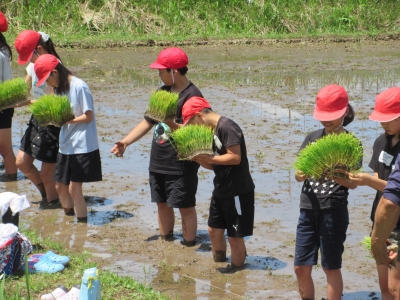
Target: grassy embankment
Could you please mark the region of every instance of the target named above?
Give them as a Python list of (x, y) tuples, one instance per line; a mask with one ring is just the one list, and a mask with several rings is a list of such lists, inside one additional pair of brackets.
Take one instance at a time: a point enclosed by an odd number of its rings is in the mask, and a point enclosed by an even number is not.
[(24, 0), (0, 0), (0, 10), (4, 12), (11, 23), (7, 37), (13, 40), (17, 33), (25, 29), (41, 30), (50, 33), (57, 45), (70, 45), (75, 43), (82, 46), (129, 45), (133, 42), (161, 41), (174, 42), (222, 39), (261, 39), (270, 38), (274, 39), (306, 37), (367, 37), (374, 38), (381, 35), (387, 37), (398, 38), (400, 30), (400, 6), (398, 1), (356, 0), (311, 0), (307, 1), (293, 0), (177, 0), (54, 0), (31, 1)]
[[(34, 246), (36, 253), (44, 253), (51, 250), (58, 254), (70, 256), (70, 262), (63, 272), (52, 274), (29, 274), (30, 299), (38, 299), (40, 294), (44, 294), (52, 291), (61, 284), (68, 288), (81, 283), (81, 278), (85, 269), (97, 266), (94, 258), (88, 253), (72, 253), (64, 249), (60, 244), (55, 242), (50, 239), (42, 239), (33, 231), (24, 229), (23, 233), (27, 236)], [(102, 294), (102, 299), (113, 300), (113, 299), (120, 300), (167, 300), (168, 298), (161, 295), (152, 289), (137, 282), (132, 278), (119, 276), (109, 271), (104, 270), (100, 270), (100, 275)], [(5, 281), (4, 294), (4, 298), (2, 298), (2, 287), (0, 282), (0, 299), (10, 300), (29, 299), (25, 277), (22, 273), (20, 276), (15, 276), (7, 277)]]

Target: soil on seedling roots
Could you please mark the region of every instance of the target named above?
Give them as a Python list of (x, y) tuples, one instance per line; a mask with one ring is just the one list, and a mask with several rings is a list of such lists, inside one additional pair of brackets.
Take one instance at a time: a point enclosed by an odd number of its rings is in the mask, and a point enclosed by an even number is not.
[[(119, 274), (133, 277), (172, 297), (182, 299), (299, 299), (293, 268), (296, 226), (299, 214), (299, 197), (302, 185), (295, 181), (292, 163), (307, 133), (322, 127), (312, 116), (316, 94), (322, 86), (333, 83), (344, 85), (349, 94), (350, 101), (356, 112), (356, 120), (347, 127), (363, 144), (365, 153), (362, 170), (370, 172), (368, 167), (374, 140), (383, 132), (379, 124), (368, 120), (377, 93), (389, 87), (399, 85), (400, 71), (399, 41), (331, 43), (327, 42), (311, 43), (306, 41), (294, 44), (238, 45), (186, 46), (185, 50), (190, 58), (188, 77), (197, 85), (215, 112), (233, 119), (244, 131), (250, 168), (256, 187), (254, 235), (246, 240), (247, 250), (246, 269), (232, 274), (222, 272), (228, 263), (214, 263), (207, 231), (208, 208), (212, 190), (214, 173), (200, 167), (197, 197), (198, 237), (195, 247), (186, 248), (181, 245), (181, 221), (178, 211), (175, 211), (175, 240), (162, 242), (158, 237), (157, 206), (149, 201), (148, 168), (150, 147), (153, 136), (151, 131), (139, 141), (128, 147), (122, 159), (112, 156), (109, 150), (141, 121), (146, 110), (150, 93), (161, 85), (157, 71), (147, 68), (162, 48), (117, 48), (101, 50), (60, 50), (63, 63), (79, 77), (87, 82), (93, 94), (103, 171), (103, 182), (86, 183), (83, 188), (89, 208), (88, 224), (76, 223), (74, 217), (66, 217), (61, 210), (39, 210), (36, 203), (20, 216), (23, 224), (36, 228), (43, 237), (51, 237), (74, 251), (88, 251), (98, 258), (100, 267), (112, 270)], [(344, 299), (377, 299), (380, 295), (375, 264), (360, 242), (370, 232), (371, 224), (369, 217), (375, 192), (365, 186), (350, 191), (349, 202), (350, 221), (343, 257)], [(18, 182), (0, 182), (0, 190), (26, 194), (31, 201), (39, 201), (39, 195), (33, 185), (20, 173)], [(13, 143), (16, 153), (30, 115), (22, 108), (18, 108), (13, 119)], [(325, 297), (325, 275), (319, 263), (313, 270), (316, 298)], [(25, 76), (25, 69), (13, 63), (14, 76)]]

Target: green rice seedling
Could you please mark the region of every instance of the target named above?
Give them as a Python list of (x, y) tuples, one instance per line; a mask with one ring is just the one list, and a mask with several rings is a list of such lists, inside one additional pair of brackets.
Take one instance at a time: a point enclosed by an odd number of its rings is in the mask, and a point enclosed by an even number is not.
[(20, 78), (16, 78), (14, 79), (5, 81), (0, 84), (0, 110), (7, 108), (12, 107), (27, 100), (28, 92), (28, 87), (24, 79)]
[(202, 125), (189, 125), (180, 128), (172, 133), (171, 136), (177, 150), (179, 160), (188, 160), (199, 154), (207, 154), (212, 155), (213, 153), (212, 149), (213, 139), (214, 133), (212, 128), (208, 126)]
[(363, 149), (358, 139), (353, 135), (349, 133), (343, 133), (339, 134), (329, 134), (319, 139), (314, 143), (310, 144), (301, 150), (293, 166), (298, 170), (302, 171), (305, 175), (321, 182), (328, 178), (336, 177), (347, 178), (346, 172), (356, 172), (360, 169), (363, 153)]
[(71, 106), (66, 96), (49, 95), (45, 95), (41, 97), (28, 108), (33, 114), (38, 121), (40, 125), (44, 126), (47, 125), (53, 125), (59, 127), (63, 126), (67, 122), (75, 118), (72, 111)]
[(371, 237), (369, 236), (365, 236), (362, 242), (361, 243), (365, 246), (368, 251), (372, 250), (371, 249)]
[(162, 122), (166, 120), (175, 118), (177, 110), (179, 98), (179, 94), (175, 93), (168, 92), (163, 90), (159, 90), (151, 93), (149, 101), (148, 108), (145, 115), (157, 121)]

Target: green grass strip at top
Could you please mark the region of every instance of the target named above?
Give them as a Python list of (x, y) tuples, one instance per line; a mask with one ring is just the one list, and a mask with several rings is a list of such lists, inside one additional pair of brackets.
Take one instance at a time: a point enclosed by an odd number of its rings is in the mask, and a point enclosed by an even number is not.
[(363, 155), (363, 149), (358, 139), (353, 134), (347, 133), (342, 133), (340, 134), (329, 134), (308, 145), (303, 149), (300, 152), (294, 164), (295, 169), (303, 172), (304, 174), (317, 180), (322, 180), (326, 177), (331, 175), (337, 170), (343, 170), (351, 172), (356, 172), (360, 167)]
[(0, 84), (0, 107), (8, 106), (11, 105), (16, 104), (21, 101), (27, 99), (28, 91), (28, 87), (24, 79), (22, 78), (16, 78), (9, 80), (5, 81)]
[(41, 97), (29, 107), (29, 111), (30, 110), (41, 125), (52, 125), (60, 127), (68, 121), (72, 120), (74, 117), (69, 100), (66, 96), (49, 95), (45, 95)]
[(203, 125), (187, 125), (173, 132), (171, 136), (177, 149), (179, 159), (187, 159), (194, 155), (203, 153), (212, 154), (212, 150), (213, 138), (214, 135), (213, 130), (211, 127)]
[(179, 98), (179, 94), (166, 91), (160, 90), (151, 93), (148, 106), (147, 113), (150, 117), (156, 115), (158, 120), (164, 120), (172, 118), (176, 116), (178, 105)]

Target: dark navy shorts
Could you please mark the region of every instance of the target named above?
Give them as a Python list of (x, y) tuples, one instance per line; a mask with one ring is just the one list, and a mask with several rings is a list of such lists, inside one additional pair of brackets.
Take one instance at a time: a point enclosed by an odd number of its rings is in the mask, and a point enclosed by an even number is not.
[(11, 128), (12, 124), (12, 118), (14, 114), (14, 108), (6, 108), (8, 109), (1, 110), (0, 113), (0, 129), (6, 129)]
[(151, 172), (149, 174), (149, 180), (151, 192), (151, 196), (152, 202), (166, 202), (169, 207), (176, 208), (188, 208), (196, 206), (196, 195), (198, 182), (198, 178), (197, 173), (181, 175), (170, 175)]
[(227, 229), (227, 237), (240, 238), (253, 235), (254, 219), (254, 191), (252, 191), (238, 196), (220, 199), (213, 195), (211, 199), (209, 217), (208, 222), (208, 226), (212, 228), (223, 229)]
[(331, 270), (341, 269), (342, 257), (344, 249), (344, 243), (346, 239), (346, 233), (349, 222), (349, 216), (347, 207), (340, 209), (326, 209), (320, 210), (300, 209), (300, 215), (296, 235), (296, 242), (294, 266), (302, 266), (317, 265), (318, 261), (318, 251), (321, 250), (321, 264), (323, 268)]

